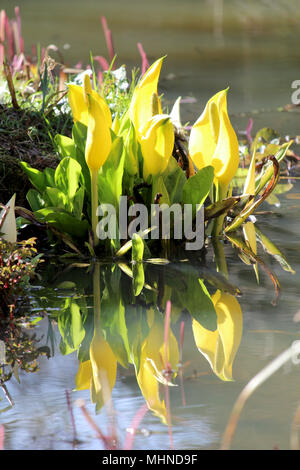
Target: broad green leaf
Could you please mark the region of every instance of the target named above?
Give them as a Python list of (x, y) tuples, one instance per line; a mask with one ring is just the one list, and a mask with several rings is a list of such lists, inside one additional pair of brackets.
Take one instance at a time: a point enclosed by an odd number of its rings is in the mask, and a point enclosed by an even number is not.
[(46, 185), (51, 187), (55, 187), (55, 169), (48, 167), (44, 170), (43, 174), (44, 173), (46, 180)]
[(197, 204), (201, 207), (208, 195), (210, 190), (213, 183), (214, 173), (214, 169), (212, 166), (208, 166), (198, 171), (195, 175), (189, 178), (185, 183), (183, 189), (183, 195), (182, 200), (183, 204), (193, 204), (193, 213), (195, 216), (196, 210), (196, 206)]
[(79, 185), (79, 181), (81, 173), (81, 166), (77, 161), (70, 157), (65, 157), (60, 163), (56, 169), (55, 174), (55, 183), (58, 189), (60, 189), (70, 200), (74, 197)]
[(85, 152), (86, 141), (87, 135), (87, 127), (83, 124), (78, 121), (73, 125), (72, 134), (74, 144), (75, 142), (76, 147), (80, 148), (80, 149), (84, 155)]
[(24, 162), (20, 162), (20, 164), (22, 168), (28, 177), (32, 185), (42, 194), (45, 189), (47, 184), (46, 177), (44, 173), (34, 168), (31, 168), (28, 163)]
[(111, 151), (105, 163), (99, 172), (98, 183), (99, 199), (100, 203), (108, 203), (113, 205), (118, 212), (119, 204), (119, 199), (122, 194), (122, 184), (124, 169), (124, 163), (125, 153), (123, 150), (123, 140), (121, 137), (117, 137), (114, 141), (112, 145)]
[(60, 210), (55, 207), (48, 207), (35, 212), (35, 216), (39, 221), (46, 222), (54, 226), (58, 230), (64, 233), (68, 234), (72, 237), (85, 238), (87, 234), (89, 227), (87, 220), (79, 220), (64, 211)]
[(69, 211), (70, 209), (70, 202), (67, 197), (63, 192), (58, 189), (54, 187), (47, 187), (44, 194), (48, 197), (50, 202), (50, 206), (51, 206)]
[(65, 354), (74, 350), (78, 349), (85, 336), (85, 331), (82, 324), (82, 320), (79, 306), (75, 300), (68, 298), (65, 303), (63, 310), (58, 317), (58, 326), (63, 340), (65, 344), (64, 351)]
[(57, 134), (54, 139), (54, 141), (58, 148), (60, 159), (69, 156), (76, 159), (76, 148), (74, 140), (66, 136), (61, 135)]
[(26, 198), (29, 203), (32, 210), (34, 212), (38, 210), (43, 208), (45, 206), (45, 202), (40, 193), (35, 189), (30, 189), (27, 193)]
[(164, 183), (169, 195), (170, 204), (177, 203), (182, 203), (182, 196), (183, 188), (187, 180), (184, 172), (178, 165), (174, 158), (170, 158), (167, 168), (163, 175)]
[(186, 288), (182, 291), (178, 291), (178, 296), (177, 297), (181, 302), (182, 308), (186, 308), (194, 319), (198, 321), (204, 328), (214, 331), (217, 327), (217, 321), (216, 312), (210, 295), (203, 281), (198, 276), (197, 270), (190, 266), (186, 265), (180, 269), (183, 276), (183, 283)]
[(82, 214), (84, 199), (85, 191), (83, 187), (80, 187), (75, 194), (72, 202), (73, 204), (73, 209), (72, 211), (75, 217), (80, 220), (82, 216)]

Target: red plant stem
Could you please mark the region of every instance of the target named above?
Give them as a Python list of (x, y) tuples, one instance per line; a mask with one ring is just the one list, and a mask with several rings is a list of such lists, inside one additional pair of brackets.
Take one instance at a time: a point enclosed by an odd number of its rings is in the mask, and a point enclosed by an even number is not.
[(96, 61), (97, 61), (103, 70), (103, 71), (107, 71), (109, 69), (109, 65), (106, 59), (102, 56), (96, 56), (93, 58), (95, 62)]
[(3, 450), (4, 448), (4, 443), (5, 429), (3, 425), (0, 425), (0, 450)]
[(68, 408), (70, 414), (72, 426), (73, 432), (73, 441), (75, 441), (77, 440), (77, 436), (76, 427), (74, 416), (72, 405), (71, 403), (69, 390), (66, 390), (65, 393), (66, 393), (66, 397)]
[(165, 390), (165, 398), (167, 414), (167, 420), (168, 430), (170, 442), (170, 449), (172, 450), (174, 449), (173, 436), (172, 429), (171, 414), (170, 405), (169, 386), (167, 385), (164, 386)]
[(5, 38), (5, 33), (6, 15), (5, 10), (1, 10), (0, 15), (0, 70), (3, 66), (5, 54), (5, 48), (4, 44)]
[(126, 450), (131, 450), (132, 448), (136, 432), (142, 420), (148, 411), (148, 407), (146, 403), (142, 405), (134, 416), (129, 428), (130, 432), (127, 431), (127, 433), (124, 444), (123, 449)]
[[(101, 21), (104, 32), (105, 38), (107, 44), (107, 48), (108, 48), (110, 62), (112, 62), (115, 56), (114, 46), (113, 44), (112, 35), (110, 29), (108, 28), (106, 18), (103, 16), (101, 16)], [(114, 68), (114, 67), (115, 66), (111, 67)]]
[(180, 343), (179, 358), (180, 366), (179, 375), (181, 387), (181, 392), (182, 402), (183, 406), (186, 406), (186, 402), (184, 388), (182, 368), (183, 364), (183, 352), (184, 332), (184, 321), (181, 322), (180, 331)]
[(23, 53), (24, 53), (24, 42), (21, 31), (21, 22), (20, 9), (17, 5), (15, 8), (16, 24), (17, 24), (18, 36), (18, 47), (19, 49), (18, 54)]
[(144, 74), (149, 67), (149, 62), (148, 62), (146, 54), (141, 43), (139, 42), (138, 41), (137, 46), (139, 51), (142, 59), (142, 75), (144, 75)]
[(164, 369), (167, 370), (168, 370), (168, 344), (169, 330), (170, 324), (171, 306), (171, 302), (169, 301), (167, 301), (166, 305), (165, 324), (164, 335), (165, 355), (165, 360)]
[(14, 46), (14, 41), (12, 29), (10, 22), (8, 19), (8, 17), (6, 15), (5, 25), (6, 39), (7, 37), (8, 57), (10, 61), (12, 61), (15, 53)]
[(180, 344), (179, 359), (181, 364), (182, 364), (183, 358), (183, 351), (184, 333), (184, 321), (181, 322), (180, 331)]
[(109, 438), (104, 435), (100, 429), (93, 420), (85, 407), (84, 402), (80, 400), (78, 400), (78, 404), (84, 416), (91, 427), (96, 433), (98, 438), (101, 440), (104, 445), (106, 450), (111, 450), (115, 448), (112, 444)]

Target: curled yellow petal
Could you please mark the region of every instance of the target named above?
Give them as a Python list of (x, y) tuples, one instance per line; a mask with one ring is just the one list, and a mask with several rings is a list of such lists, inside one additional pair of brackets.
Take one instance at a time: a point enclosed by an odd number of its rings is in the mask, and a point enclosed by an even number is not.
[[(164, 328), (164, 322), (151, 311), (151, 315), (148, 319), (151, 325), (149, 333), (147, 337), (144, 341), (141, 348), (140, 365), (137, 375), (137, 380), (142, 393), (150, 409), (166, 424), (167, 419), (167, 413), (164, 400), (160, 395), (160, 389), (159, 384), (172, 385), (169, 378), (165, 372), (165, 357)], [(169, 329), (167, 349), (167, 360), (171, 368), (173, 375), (176, 375), (179, 359), (179, 353), (177, 341), (171, 330)]]
[(242, 319), (242, 313), (240, 305), (235, 296), (234, 296), (225, 292), (218, 292), (212, 296), (217, 315), (217, 328), (221, 342), (222, 342), (224, 357), (224, 361), (222, 370), (225, 380), (232, 380), (232, 365), (241, 341), (243, 324)]
[(69, 90), (68, 97), (73, 117), (74, 122), (78, 121), (87, 126), (88, 126), (88, 96), (92, 96), (94, 100), (98, 102), (102, 109), (106, 117), (107, 122), (107, 126), (111, 127), (112, 123), (112, 119), (110, 110), (104, 98), (98, 94), (95, 90), (92, 89), (91, 82), (89, 75), (86, 73), (83, 79), (83, 86), (72, 84), (68, 85)]
[(222, 380), (228, 381), (232, 380), (232, 366), (238, 349), (240, 344), (242, 333), (242, 312), (239, 304), (236, 298), (232, 295), (222, 292), (218, 290), (212, 297), (217, 316), (217, 328), (214, 332), (205, 328), (198, 322), (194, 318), (192, 325), (195, 342), (198, 349), (208, 361), (214, 373)]
[(69, 90), (68, 97), (73, 117), (74, 122), (78, 121), (87, 126), (88, 122), (88, 108), (84, 98), (83, 88), (80, 85), (70, 84), (68, 86)]
[(154, 176), (162, 174), (166, 169), (174, 147), (174, 142), (175, 138), (174, 133), (174, 128), (169, 116), (162, 114), (161, 115), (157, 115), (149, 119), (142, 129), (141, 136), (141, 148), (143, 156), (143, 174), (145, 181), (150, 175)]
[(112, 391), (116, 381), (117, 365), (117, 360), (109, 344), (104, 338), (103, 334), (97, 329), (95, 331), (93, 339), (90, 346), (90, 358), (92, 369), (91, 400), (97, 404), (97, 409), (99, 409), (110, 400)]
[(92, 376), (92, 367), (91, 362), (92, 361), (89, 360), (81, 362), (80, 361), (77, 373), (75, 378), (76, 390), (86, 390), (90, 388)]
[(85, 156), (88, 167), (92, 170), (98, 170), (105, 162), (111, 149), (111, 136), (110, 129), (108, 125), (105, 111), (98, 100), (94, 98), (93, 94), (89, 95), (87, 140), (86, 143)]
[(213, 166), (215, 170), (215, 177), (218, 182), (224, 186), (228, 186), (235, 174), (239, 164), (239, 152), (238, 139), (229, 119), (227, 109), (227, 88), (213, 96), (208, 102), (202, 114), (193, 126), (190, 134), (189, 145), (189, 153), (195, 165), (199, 169), (209, 165)]
[(153, 96), (157, 97), (157, 114), (162, 114), (160, 101), (157, 96), (157, 86), (162, 64), (164, 57), (162, 57), (151, 65), (135, 88), (129, 109), (129, 116), (135, 128), (139, 140), (140, 136), (140, 130), (153, 115)]

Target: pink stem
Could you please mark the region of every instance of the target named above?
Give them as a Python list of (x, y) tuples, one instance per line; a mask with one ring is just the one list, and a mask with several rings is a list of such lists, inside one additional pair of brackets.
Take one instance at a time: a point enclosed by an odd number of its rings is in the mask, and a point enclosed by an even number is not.
[(144, 75), (144, 74), (149, 67), (149, 62), (148, 62), (146, 54), (141, 43), (140, 42), (136, 44), (138, 45), (137, 46), (139, 51), (142, 59), (142, 75)]
[(131, 433), (127, 432), (126, 438), (125, 441), (123, 448), (125, 450), (131, 450), (132, 448), (136, 432), (142, 420), (146, 414), (148, 410), (148, 408), (147, 404), (143, 404), (137, 412), (134, 417), (130, 425), (130, 427)]
[(15, 13), (17, 26), (18, 32), (18, 41), (19, 53), (24, 53), (24, 41), (22, 36), (21, 27), (21, 22), (20, 9), (17, 5), (15, 8)]
[(14, 41), (12, 29), (11, 25), (6, 15), (5, 22), (5, 28), (7, 41), (8, 51), (8, 56), (10, 60), (12, 60), (14, 56)]
[(6, 15), (5, 10), (1, 10), (0, 15), (0, 69), (2, 68), (5, 56), (5, 48), (4, 44), (5, 38), (5, 31)]
[(109, 65), (106, 59), (102, 56), (95, 56), (94, 59), (95, 60), (98, 62), (101, 67), (102, 67), (103, 71), (107, 71), (109, 69)]
[(5, 429), (3, 425), (0, 425), (0, 450), (3, 450), (4, 448), (4, 443)]
[(115, 54), (112, 36), (110, 29), (108, 28), (106, 18), (103, 16), (101, 16), (101, 21), (104, 32), (105, 37), (109, 54), (110, 63), (111, 62), (112, 62), (115, 56)]

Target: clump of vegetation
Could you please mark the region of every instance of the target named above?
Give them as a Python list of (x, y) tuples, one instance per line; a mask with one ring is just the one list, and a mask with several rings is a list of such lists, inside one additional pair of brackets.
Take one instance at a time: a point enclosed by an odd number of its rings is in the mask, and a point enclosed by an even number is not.
[(35, 240), (31, 239), (19, 242), (14, 246), (0, 237), (0, 315), (3, 317), (12, 316), (17, 308), (19, 302), (24, 302), (26, 289), (35, 272), (37, 265), (40, 261), (41, 255), (38, 255), (35, 246)]

